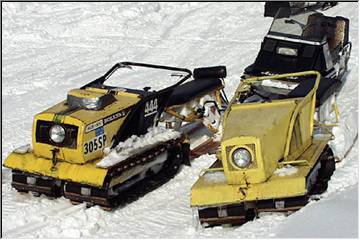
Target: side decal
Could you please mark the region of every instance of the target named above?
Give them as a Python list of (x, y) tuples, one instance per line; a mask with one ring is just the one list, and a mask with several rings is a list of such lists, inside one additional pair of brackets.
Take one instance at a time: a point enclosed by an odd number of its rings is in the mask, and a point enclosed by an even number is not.
[(85, 131), (87, 133), (104, 126), (120, 118), (125, 117), (128, 112), (129, 112), (130, 108), (127, 108), (108, 116), (107, 116), (102, 119), (98, 120), (95, 122), (91, 123), (86, 126)]
[(156, 98), (151, 100), (147, 102), (146, 101), (145, 110), (144, 116), (146, 117), (157, 113), (158, 107), (158, 99)]
[(87, 133), (92, 131), (96, 129), (97, 128), (101, 127), (105, 124), (103, 124), (103, 119), (99, 120), (86, 126), (85, 132)]

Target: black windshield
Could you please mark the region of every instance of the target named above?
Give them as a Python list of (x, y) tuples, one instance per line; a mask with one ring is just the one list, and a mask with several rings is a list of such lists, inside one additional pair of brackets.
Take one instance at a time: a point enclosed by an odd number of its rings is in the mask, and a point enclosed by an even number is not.
[(323, 27), (326, 27), (325, 24), (326, 17), (322, 14), (314, 11), (311, 11), (286, 18), (280, 16), (283, 16), (282, 11), (285, 11), (285, 9), (281, 8), (274, 19), (268, 34), (278, 35), (287, 37), (301, 39), (311, 41), (321, 42), (325, 34), (322, 30)]

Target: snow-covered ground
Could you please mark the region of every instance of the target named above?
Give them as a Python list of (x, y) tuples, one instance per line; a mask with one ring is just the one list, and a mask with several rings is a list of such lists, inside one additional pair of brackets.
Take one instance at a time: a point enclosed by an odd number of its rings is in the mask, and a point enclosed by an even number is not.
[[(64, 98), (68, 90), (79, 87), (106, 72), (114, 63), (127, 60), (191, 68), (204, 66), (226, 65), (228, 70), (226, 82), (226, 92), (231, 97), (244, 68), (254, 61), (262, 39), (271, 24), (271, 18), (263, 18), (263, 3), (246, 3), (2, 3), (2, 162), (14, 148), (31, 142), (32, 119), (34, 115)], [(11, 175), (8, 169), (2, 168), (2, 237), (45, 238), (76, 237), (97, 238), (115, 237), (122, 238), (169, 238), (308, 237), (358, 237), (358, 231), (358, 142), (354, 146), (341, 163), (337, 164), (337, 169), (329, 184), (329, 188), (320, 201), (314, 201), (299, 211), (287, 217), (282, 214), (267, 214), (238, 228), (219, 228), (205, 229), (197, 228), (193, 221), (192, 211), (189, 207), (190, 189), (202, 169), (209, 166), (214, 160), (214, 156), (202, 156), (194, 161), (192, 167), (185, 167), (173, 180), (129, 205), (112, 212), (106, 212), (97, 207), (86, 209), (81, 205), (73, 207), (65, 198), (49, 200), (44, 197), (36, 198), (29, 195), (20, 195), (10, 187)], [(342, 117), (340, 126), (335, 129), (336, 140), (331, 144), (336, 154), (341, 159), (353, 143), (358, 131), (358, 3), (342, 3), (325, 12), (330, 15), (340, 15), (350, 18), (350, 39), (354, 43), (350, 64), (351, 72), (338, 100)], [(119, 85), (142, 88), (145, 84), (121, 79)], [(165, 85), (164, 81), (155, 81), (158, 87)], [(155, 79), (150, 76), (143, 80)]]

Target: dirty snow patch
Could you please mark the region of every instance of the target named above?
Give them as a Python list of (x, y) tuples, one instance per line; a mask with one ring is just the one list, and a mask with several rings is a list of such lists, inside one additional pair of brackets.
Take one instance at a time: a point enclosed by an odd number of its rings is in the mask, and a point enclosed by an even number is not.
[(285, 165), (284, 167), (276, 169), (274, 173), (277, 175), (283, 177), (281, 176), (286, 176), (295, 174), (298, 170), (296, 167), (289, 165)]
[(30, 144), (26, 144), (26, 145), (21, 146), (13, 150), (14, 153), (24, 154), (31, 151), (31, 146)]
[(286, 89), (293, 90), (298, 84), (299, 83), (287, 82), (283, 81), (269, 80), (265, 80), (261, 82), (261, 85), (264, 86), (269, 87), (273, 87), (282, 89)]
[(170, 140), (178, 138), (182, 135), (178, 132), (172, 129), (167, 129), (163, 127), (154, 127), (149, 129), (145, 135), (139, 136), (134, 135), (129, 138), (123, 142), (121, 142), (117, 145), (115, 149), (109, 151), (109, 149), (105, 149), (104, 153), (108, 155), (96, 165), (102, 168), (107, 168), (125, 160), (134, 155), (142, 153), (147, 150), (161, 143), (166, 142)]

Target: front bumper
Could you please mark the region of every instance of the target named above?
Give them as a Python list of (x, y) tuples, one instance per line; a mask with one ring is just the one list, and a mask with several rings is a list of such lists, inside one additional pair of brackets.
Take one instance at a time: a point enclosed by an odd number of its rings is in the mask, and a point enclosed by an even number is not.
[[(49, 159), (38, 157), (32, 152), (22, 153), (17, 153), (13, 152), (5, 159), (4, 166), (11, 169), (28, 174), (32, 174), (53, 179), (74, 182), (83, 184), (87, 184), (96, 187), (102, 187), (108, 170), (96, 167), (96, 162), (91, 162), (84, 164), (74, 164), (66, 162), (59, 162), (55, 165), (55, 169), (52, 169), (53, 165), (51, 159)], [(43, 181), (44, 179), (39, 181)]]
[(327, 144), (327, 140), (314, 140), (310, 146), (298, 159), (306, 159), (309, 165), (296, 165), (297, 172), (289, 175), (281, 175), (273, 174), (267, 181), (260, 183), (255, 183), (244, 186), (233, 184), (228, 184), (227, 180), (223, 171), (216, 174), (223, 174), (222, 177), (212, 177), (213, 172), (207, 172), (201, 176), (192, 187), (191, 192), (191, 207), (208, 207), (249, 202), (256, 202), (260, 200), (286, 199), (306, 195), (309, 189), (311, 178), (309, 178), (310, 174)]

